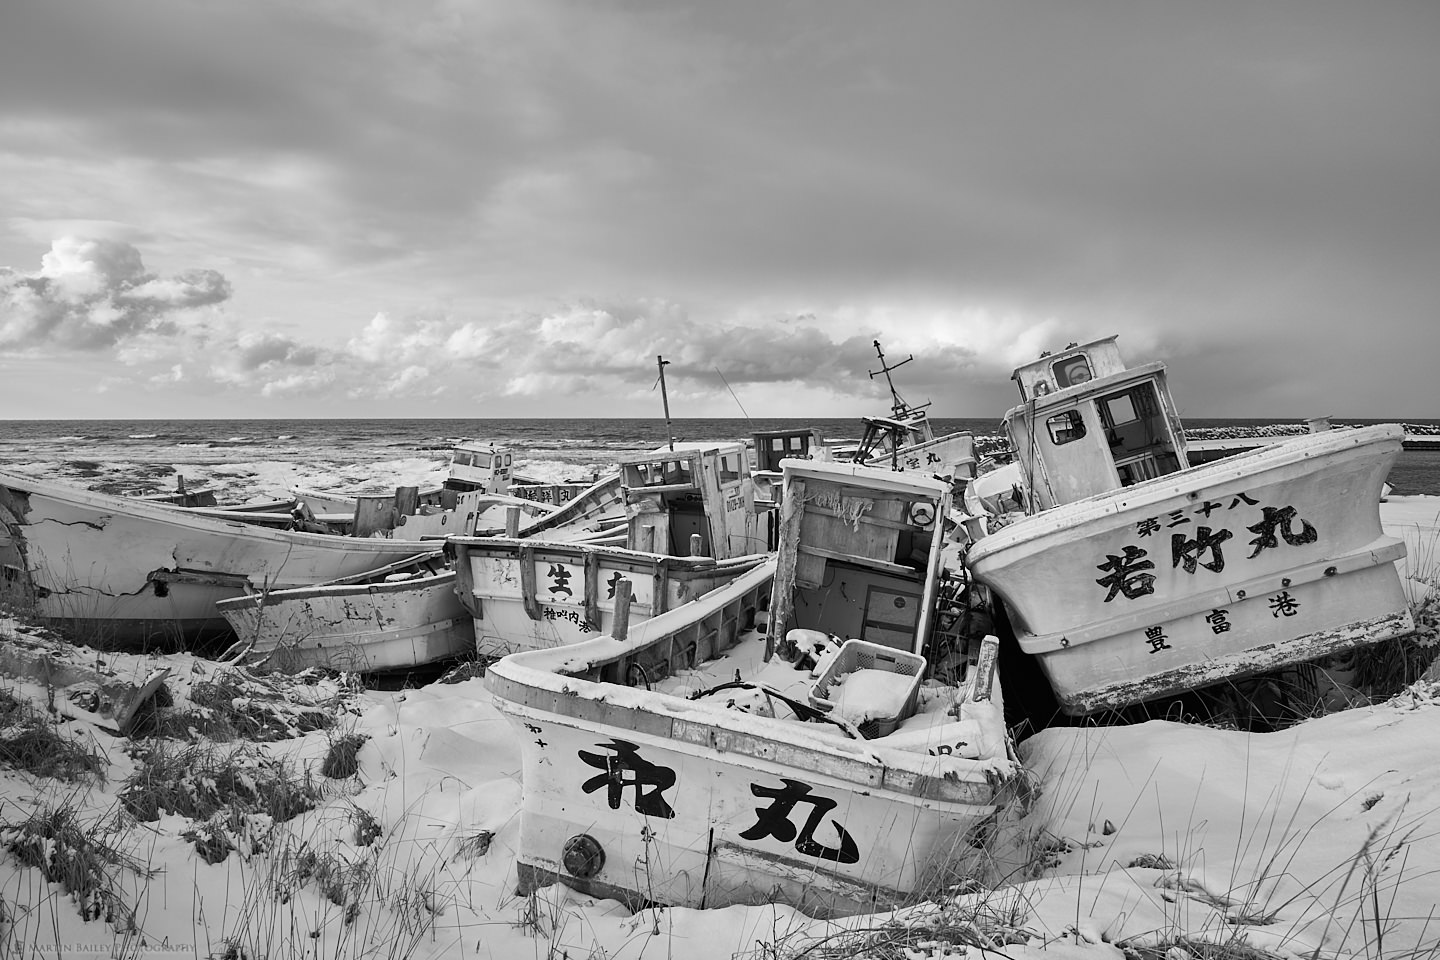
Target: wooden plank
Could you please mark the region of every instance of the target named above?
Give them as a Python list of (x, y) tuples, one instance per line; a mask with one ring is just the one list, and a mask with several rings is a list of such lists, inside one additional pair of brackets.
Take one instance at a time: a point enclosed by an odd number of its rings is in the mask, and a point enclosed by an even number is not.
[(902, 575), (918, 581), (922, 573), (910, 567), (890, 562), (809, 545), (801, 545), (797, 548), (799, 553), (870, 567), (890, 573)]
[[(913, 525), (904, 521), (871, 514), (861, 515), (859, 522), (863, 525), (869, 524), (874, 526), (900, 530), (909, 530), (914, 529)], [(833, 508), (811, 504), (806, 511), (812, 514), (840, 519), (840, 514)], [(894, 501), (901, 503), (902, 507), (911, 501)]]
[(395, 511), (397, 516), (413, 516), (418, 512), (419, 504), (419, 491), (417, 486), (402, 486), (396, 488), (394, 496)]
[(772, 606), (766, 640), (765, 661), (769, 661), (773, 656), (778, 637), (782, 640), (788, 623), (793, 614), (794, 594), (796, 587), (796, 567), (800, 529), (805, 513), (805, 481), (792, 477), (786, 489), (781, 507), (781, 517), (776, 571), (772, 595), (774, 599)]
[(522, 605), (530, 619), (538, 621), (543, 617), (536, 598), (537, 586), (536, 582), (537, 576), (535, 554), (535, 548), (530, 545), (525, 545), (520, 548), (519, 560), (521, 579)]
[(656, 564), (653, 583), (652, 615), (657, 615), (670, 609), (668, 591), (671, 561), (669, 557), (658, 560)]
[(584, 559), (584, 597), (587, 622), (597, 625), (601, 624), (601, 618), (599, 602), (600, 583), (599, 579), (600, 563), (600, 555), (594, 551), (586, 551)]

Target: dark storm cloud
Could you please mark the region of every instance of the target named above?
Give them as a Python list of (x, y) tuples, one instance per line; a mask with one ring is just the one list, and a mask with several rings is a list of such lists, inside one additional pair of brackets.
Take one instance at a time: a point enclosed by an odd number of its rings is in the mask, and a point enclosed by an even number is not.
[[(522, 371), (508, 389), (526, 397), (605, 389), (664, 353), (704, 383), (811, 384), (817, 392), (869, 388), (870, 337), (917, 356), (911, 388), (964, 411), (1009, 402), (1008, 368), (1044, 348), (1119, 332), (1128, 356), (1171, 360), (1181, 389), (1202, 414), (1291, 413), (1325, 399), (1359, 416), (1384, 399), (1418, 414), (1440, 336), (1432, 265), (1440, 260), (1439, 4), (1277, 0), (1267, 4), (957, 3), (883, 7), (867, 3), (600, 5), (574, 3), (361, 5), (346, 3), (209, 5), (163, 0), (124, 4), (19, 4), (0, 31), (0, 208), (32, 238), (65, 218), (114, 220), (175, 246), (202, 244), (207, 263), (236, 263), (255, 322), (304, 327), (317, 344), (348, 343), (370, 383), (415, 390), (458, 362), (498, 375), (501, 356)], [(287, 366), (286, 389), (321, 388), (329, 354), (271, 356), (249, 373)], [(127, 324), (102, 313), (70, 334), (102, 344)], [(152, 286), (125, 303), (159, 310), (170, 291)], [(198, 300), (219, 295), (200, 276), (180, 279)], [(355, 328), (380, 311), (390, 329)], [(398, 355), (406, 374), (374, 375)], [(0, 220), (0, 245), (19, 248)]]

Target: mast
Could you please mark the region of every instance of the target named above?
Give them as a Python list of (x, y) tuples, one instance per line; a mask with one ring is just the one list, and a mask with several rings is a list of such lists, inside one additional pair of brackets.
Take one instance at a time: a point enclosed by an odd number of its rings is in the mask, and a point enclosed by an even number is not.
[(670, 451), (674, 449), (674, 440), (664, 374), (664, 366), (668, 365), (670, 361), (665, 361), (661, 355), (657, 355), (657, 365), (659, 372), (658, 382), (662, 393), (662, 400), (666, 424), (666, 434)]
[[(892, 413), (894, 418), (898, 420), (908, 419), (931, 404), (928, 402), (919, 406), (910, 406), (899, 394), (890, 375), (891, 371), (913, 360), (913, 354), (896, 364), (892, 365), (887, 365), (880, 342), (876, 339), (873, 344), (881, 361), (882, 370), (878, 373), (883, 373), (892, 396)], [(877, 376), (878, 372), (870, 371), (869, 375), (872, 380)]]

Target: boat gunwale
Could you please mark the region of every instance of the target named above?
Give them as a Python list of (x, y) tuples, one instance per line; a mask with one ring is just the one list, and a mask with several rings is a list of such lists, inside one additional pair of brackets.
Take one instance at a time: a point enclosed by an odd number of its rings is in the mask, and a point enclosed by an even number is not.
[[(168, 505), (162, 506), (121, 496), (102, 493), (61, 481), (46, 480), (0, 471), (0, 487), (15, 490), (29, 497), (39, 497), (101, 513), (125, 515), (148, 522), (211, 535), (266, 542), (280, 545), (302, 543), (308, 545), (343, 546), (363, 552), (393, 553), (398, 545), (408, 544), (416, 554), (443, 548), (439, 540), (415, 541), (387, 538), (369, 538), (278, 529), (235, 521), (215, 519)], [(31, 526), (25, 516), (16, 518), (20, 527)]]
[(453, 581), (458, 577), (456, 571), (451, 568), (400, 581), (371, 583), (337, 582), (259, 592), (217, 601), (215, 605), (219, 611), (244, 609), (250, 607), (271, 607), (285, 602), (313, 599), (406, 592), (420, 587), (436, 588), (446, 579)]
[(547, 551), (591, 553), (617, 560), (646, 564), (662, 561), (671, 564), (671, 572), (685, 572), (686, 568), (705, 573), (737, 567), (748, 568), (770, 558), (768, 553), (750, 554), (719, 560), (706, 556), (679, 556), (583, 541), (549, 540), (538, 538), (516, 537), (452, 536), (445, 541), (455, 549), (458, 557), (491, 551), (490, 556), (505, 557), (518, 547), (531, 548), (536, 555), (542, 555)]
[[(931, 755), (884, 745), (881, 741), (840, 739), (804, 729), (804, 724), (748, 714), (658, 691), (641, 690), (587, 678), (601, 667), (664, 643), (699, 620), (689, 603), (636, 624), (624, 641), (603, 634), (567, 646), (512, 653), (488, 667), (485, 683), (502, 712), (559, 722), (568, 721), (623, 728), (641, 735), (705, 746), (725, 754), (747, 756), (845, 780), (871, 789), (882, 788), (932, 801), (993, 808), (1000, 783), (1016, 771), (1011, 757), (979, 759)], [(774, 559), (691, 603), (703, 602), (709, 616), (774, 576)]]
[(968, 558), (973, 570), (1002, 551), (1022, 546), (1065, 528), (1070, 528), (1145, 509), (1157, 503), (1188, 495), (1197, 488), (1250, 479), (1307, 460), (1334, 454), (1358, 454), (1363, 447), (1393, 445), (1393, 450), (1369, 454), (1376, 457), (1399, 456), (1404, 430), (1397, 424), (1380, 424), (1364, 427), (1295, 436), (1283, 442), (1259, 448), (1054, 507), (1027, 516), (982, 537), (971, 548)]

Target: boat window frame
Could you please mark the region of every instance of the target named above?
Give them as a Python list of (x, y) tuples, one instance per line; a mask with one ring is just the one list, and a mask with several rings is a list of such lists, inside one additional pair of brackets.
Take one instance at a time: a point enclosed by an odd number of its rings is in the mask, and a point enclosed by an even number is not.
[(1072, 408), (1054, 413), (1045, 419), (1045, 426), (1051, 443), (1056, 446), (1061, 446), (1083, 439), (1087, 434), (1084, 418), (1078, 409)]
[[(1094, 380), (1095, 376), (1089, 357), (1083, 353), (1064, 357), (1051, 363), (1051, 374), (1059, 389), (1064, 389)], [(1076, 380), (1076, 373), (1083, 371), (1084, 376)]]

